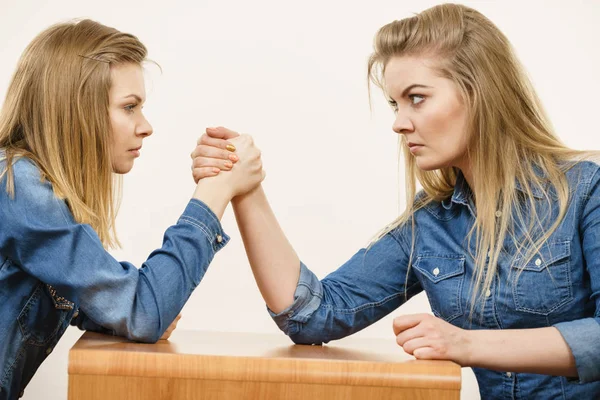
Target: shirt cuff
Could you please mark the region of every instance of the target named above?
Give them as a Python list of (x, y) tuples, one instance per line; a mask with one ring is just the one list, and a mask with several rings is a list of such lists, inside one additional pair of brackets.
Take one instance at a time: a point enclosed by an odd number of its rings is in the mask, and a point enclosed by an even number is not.
[(224, 247), (231, 238), (224, 232), (221, 224), (218, 218), (210, 208), (204, 203), (196, 199), (191, 199), (183, 213), (179, 219), (178, 223), (186, 223), (194, 226), (198, 228), (204, 233), (211, 244), (215, 253)]
[(579, 379), (579, 383), (587, 383), (600, 380), (600, 318), (587, 318), (566, 322), (558, 323), (554, 325), (559, 331), (567, 343), (571, 350), (575, 360)]
[(268, 312), (281, 330), (288, 336), (295, 334), (299, 329), (298, 325), (292, 322), (305, 323), (320, 306), (323, 295), (323, 288), (321, 283), (314, 273), (312, 272), (301, 262), (300, 265), (300, 274), (297, 286), (294, 295), (294, 302), (287, 308), (279, 313), (275, 313), (267, 307)]

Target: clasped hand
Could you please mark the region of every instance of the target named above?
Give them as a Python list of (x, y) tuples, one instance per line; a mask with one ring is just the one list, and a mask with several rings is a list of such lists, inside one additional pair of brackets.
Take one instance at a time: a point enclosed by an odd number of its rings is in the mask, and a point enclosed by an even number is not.
[[(196, 149), (191, 153), (192, 163), (192, 174), (196, 183), (205, 178), (214, 177), (226, 180), (232, 191), (232, 197), (243, 194), (253, 189), (265, 179), (265, 172), (262, 168), (261, 152), (254, 143), (253, 139), (250, 135), (240, 134), (227, 128), (219, 127), (217, 128), (207, 128), (205, 133), (198, 139)], [(229, 174), (220, 174), (221, 171), (232, 172)]]

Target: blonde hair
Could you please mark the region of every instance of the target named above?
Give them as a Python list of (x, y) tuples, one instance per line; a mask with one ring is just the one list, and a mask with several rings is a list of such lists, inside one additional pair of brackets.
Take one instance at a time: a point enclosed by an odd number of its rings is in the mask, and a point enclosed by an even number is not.
[[(490, 288), (496, 272), (496, 266), (505, 240), (508, 236), (515, 242), (517, 253), (528, 261), (554, 232), (565, 215), (569, 200), (569, 188), (565, 173), (577, 160), (598, 155), (569, 149), (557, 138), (531, 84), (506, 37), (491, 21), (474, 9), (457, 4), (443, 4), (428, 9), (412, 17), (392, 22), (382, 27), (375, 36), (374, 51), (368, 62), (368, 80), (384, 90), (384, 74), (386, 65), (393, 56), (436, 56), (439, 60), (438, 66), (440, 74), (455, 83), (467, 109), (469, 137), (468, 154), (473, 179), (471, 190), (477, 202), (476, 220), (467, 238), (467, 244), (476, 237), (475, 268), (471, 315), (476, 297), (485, 302), (483, 294)], [(452, 196), (458, 173), (457, 169), (449, 167), (431, 171), (419, 170), (401, 135), (400, 142), (404, 154), (407, 189), (407, 207), (398, 219), (382, 231), (380, 236), (409, 221), (413, 227), (411, 258), (414, 251), (415, 212), (432, 202), (439, 202)], [(558, 199), (558, 218), (551, 220), (548, 215), (539, 216), (536, 212), (534, 191), (541, 193), (550, 206), (552, 195)], [(523, 208), (523, 198), (516, 193), (517, 184), (521, 187), (529, 206), (530, 218), (526, 218)], [(417, 196), (416, 187), (417, 178), (424, 191)], [(522, 227), (525, 238), (518, 238), (516, 227)], [(499, 219), (495, 216), (499, 210), (506, 217)]]
[(81, 20), (54, 25), (41, 33), (28, 45), (21, 57), (10, 85), (0, 115), (0, 148), (4, 148), (7, 168), (0, 176), (7, 174), (7, 192), (14, 196), (13, 161), (21, 157), (27, 157), (36, 163), (43, 178), (52, 183), (55, 194), (66, 201), (77, 222), (90, 224), (106, 247), (118, 245), (115, 229), (116, 200), (120, 181), (113, 179), (110, 149), (111, 127), (109, 116), (109, 92), (111, 85), (110, 66), (125, 63), (141, 64), (148, 54), (145, 46), (134, 36), (90, 20)]

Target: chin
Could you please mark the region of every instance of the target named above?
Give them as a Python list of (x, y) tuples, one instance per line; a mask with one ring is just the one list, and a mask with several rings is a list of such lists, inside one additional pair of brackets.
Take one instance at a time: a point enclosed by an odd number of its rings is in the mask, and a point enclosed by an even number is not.
[(438, 162), (433, 162), (430, 160), (423, 160), (418, 158), (420, 157), (417, 157), (416, 162), (417, 167), (421, 170), (426, 171), (430, 171), (439, 169), (443, 167), (443, 164)]
[(446, 159), (448, 158), (442, 159), (438, 158), (436, 159), (431, 157), (423, 156), (417, 156), (415, 161), (417, 166), (420, 170), (426, 171), (430, 171), (437, 170), (449, 167), (455, 165), (452, 161), (452, 159)]
[(132, 169), (133, 167), (133, 163), (122, 163), (124, 164), (113, 165), (113, 172), (116, 174), (125, 174), (129, 173)]

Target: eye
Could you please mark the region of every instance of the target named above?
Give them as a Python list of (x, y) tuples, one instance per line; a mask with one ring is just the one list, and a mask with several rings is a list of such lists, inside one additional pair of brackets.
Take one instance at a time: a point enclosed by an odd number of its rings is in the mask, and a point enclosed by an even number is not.
[(137, 103), (133, 104), (125, 105), (124, 110), (129, 113), (133, 113), (135, 109), (138, 105)]
[(397, 102), (392, 99), (390, 99), (389, 98), (388, 103), (395, 113), (396, 112), (398, 111), (398, 106)]
[(412, 94), (408, 96), (410, 100), (413, 105), (417, 105), (423, 102), (425, 98), (423, 95), (416, 94)]

